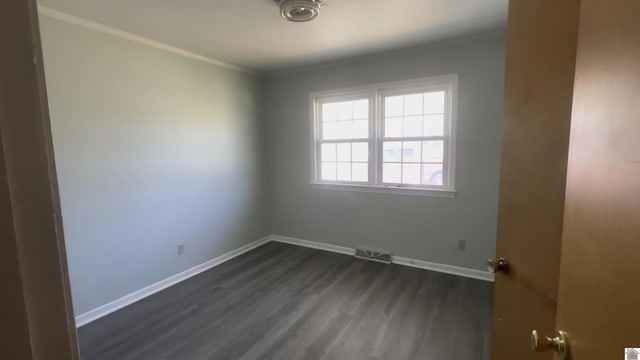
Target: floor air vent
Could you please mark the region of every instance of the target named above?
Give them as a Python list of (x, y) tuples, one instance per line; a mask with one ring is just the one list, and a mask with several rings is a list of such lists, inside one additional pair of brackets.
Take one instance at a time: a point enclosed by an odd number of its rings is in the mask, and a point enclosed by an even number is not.
[(386, 263), (390, 264), (392, 260), (392, 254), (384, 251), (367, 249), (363, 248), (358, 248), (355, 253), (355, 257), (379, 262)]

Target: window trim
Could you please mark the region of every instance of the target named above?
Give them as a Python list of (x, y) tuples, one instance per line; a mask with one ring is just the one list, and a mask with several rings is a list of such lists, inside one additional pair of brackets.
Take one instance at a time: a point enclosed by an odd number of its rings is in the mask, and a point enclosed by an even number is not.
[[(398, 81), (325, 91), (314, 92), (310, 94), (311, 140), (310, 184), (313, 189), (352, 191), (363, 191), (370, 192), (443, 197), (454, 198), (456, 193), (455, 186), (457, 119), (458, 74), (449, 74), (404, 81)], [(445, 104), (448, 127), (445, 127), (443, 135), (445, 146), (443, 165), (443, 186), (398, 184), (382, 184), (382, 165), (383, 147), (384, 105), (384, 97), (422, 92), (427, 92), (431, 90), (445, 90), (449, 95)], [(354, 182), (324, 181), (320, 179), (321, 160), (318, 158), (322, 141), (319, 137), (320, 133), (321, 107), (323, 102), (356, 100), (365, 98), (369, 100), (369, 139), (359, 139), (369, 143), (369, 182)], [(357, 142), (360, 140), (344, 140), (350, 142)]]
[[(352, 101), (364, 99), (369, 100), (369, 137), (361, 139), (336, 139), (326, 141), (335, 143), (346, 142), (350, 143), (357, 142), (367, 142), (371, 150), (373, 146), (373, 136), (372, 115), (374, 111), (372, 98), (375, 94), (367, 87), (365, 88), (356, 88), (339, 90), (335, 92), (311, 93), (312, 121), (312, 159), (311, 166), (312, 170), (311, 177), (311, 183), (333, 185), (342, 184), (374, 186), (372, 179), (374, 175), (372, 166), (369, 166), (368, 173), (368, 182), (352, 182), (324, 181), (320, 180), (321, 162), (317, 161), (322, 141), (320, 137), (321, 130), (318, 125), (318, 119), (321, 119), (321, 106), (323, 102), (342, 101)], [(373, 160), (373, 156), (371, 151), (369, 151), (368, 163), (371, 164)]]

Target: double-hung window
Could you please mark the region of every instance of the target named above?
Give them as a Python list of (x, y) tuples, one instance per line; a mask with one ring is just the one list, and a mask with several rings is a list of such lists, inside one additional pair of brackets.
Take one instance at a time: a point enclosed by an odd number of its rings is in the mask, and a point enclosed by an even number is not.
[(455, 189), (455, 147), (457, 75), (447, 75), (432, 78), (375, 85), (359, 88), (324, 92), (311, 94), (313, 141), (312, 184), (325, 188), (334, 189), (404, 193), (408, 194), (453, 196)]

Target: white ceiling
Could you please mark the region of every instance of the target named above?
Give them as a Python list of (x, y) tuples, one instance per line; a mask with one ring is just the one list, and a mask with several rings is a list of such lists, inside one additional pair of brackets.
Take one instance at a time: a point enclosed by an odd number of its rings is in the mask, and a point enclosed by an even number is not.
[(256, 71), (265, 72), (386, 50), (499, 28), (506, 25), (508, 0), (327, 0), (328, 6), (322, 8), (320, 16), (311, 23), (290, 23), (280, 18), (278, 8), (273, 0), (39, 0), (41, 5), (215, 59)]

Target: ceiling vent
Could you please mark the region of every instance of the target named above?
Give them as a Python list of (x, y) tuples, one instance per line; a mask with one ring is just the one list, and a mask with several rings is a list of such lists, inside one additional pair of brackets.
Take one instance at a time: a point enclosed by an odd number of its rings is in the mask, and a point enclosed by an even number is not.
[(275, 0), (280, 8), (280, 14), (285, 19), (294, 22), (307, 22), (316, 18), (319, 14), (321, 5), (324, 5), (322, 0)]

